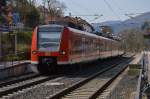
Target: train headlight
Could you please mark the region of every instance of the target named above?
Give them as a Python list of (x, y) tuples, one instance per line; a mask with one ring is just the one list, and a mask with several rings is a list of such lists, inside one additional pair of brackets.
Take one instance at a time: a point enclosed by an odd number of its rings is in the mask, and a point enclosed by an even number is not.
[(38, 53), (39, 52), (35, 50), (31, 52), (33, 53), (31, 54), (35, 54), (34, 55)]
[(60, 51), (61, 56), (62, 55), (65, 55), (67, 53), (64, 51)]

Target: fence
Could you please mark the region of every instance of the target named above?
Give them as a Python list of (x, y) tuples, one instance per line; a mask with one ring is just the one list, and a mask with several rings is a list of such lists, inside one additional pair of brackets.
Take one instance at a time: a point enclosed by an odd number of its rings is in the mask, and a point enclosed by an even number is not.
[[(30, 33), (28, 36), (28, 31), (32, 32), (30, 31), (32, 30), (27, 29), (26, 31), (25, 28), (18, 28), (14, 26), (8, 27), (9, 26), (5, 26), (1, 28), (0, 29), (0, 69), (1, 69), (14, 66), (15, 65), (21, 64), (25, 62), (30, 59), (30, 47), (31, 37)], [(26, 33), (27, 35), (27, 36), (25, 35)]]
[(26, 63), (27, 63), (29, 58), (30, 54), (29, 52), (21, 52), (14, 54), (10, 54), (3, 56), (0, 57), (0, 69), (2, 69), (10, 67), (21, 64)]

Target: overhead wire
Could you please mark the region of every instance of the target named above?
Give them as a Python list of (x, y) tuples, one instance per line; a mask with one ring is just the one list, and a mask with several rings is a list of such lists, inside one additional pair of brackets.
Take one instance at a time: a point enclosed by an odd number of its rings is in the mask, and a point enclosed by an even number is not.
[[(129, 13), (121, 8), (120, 7), (116, 2), (115, 0), (113, 0), (113, 1), (118, 9), (122, 11), (124, 16), (125, 16), (129, 18), (133, 20), (132, 21), (130, 24), (139, 24), (138, 21), (138, 19), (137, 21), (135, 16), (140, 14), (144, 14), (142, 13)], [(123, 21), (124, 25), (128, 25), (124, 22)]]
[(75, 14), (80, 14), (78, 12), (73, 10), (68, 7), (66, 8), (69, 9), (70, 14), (72, 12)]
[(126, 11), (119, 6), (118, 3), (114, 0), (112, 0), (115, 5), (118, 9), (124, 13), (126, 13)]
[(103, 16), (102, 14), (98, 16), (91, 20), (89, 21), (92, 22), (98, 19)]
[(134, 18), (133, 15), (144, 14), (142, 13), (129, 13), (120, 7), (115, 0), (112, 0), (116, 7), (122, 12), (124, 12), (122, 14), (127, 17), (130, 18)]
[[(104, 13), (101, 14), (102, 16), (98, 18), (103, 18), (103, 20), (107, 20), (105, 16)], [(96, 7), (98, 9), (98, 11), (103, 11), (100, 9), (100, 7)], [(92, 21), (96, 21), (94, 19), (92, 20), (91, 23)], [(100, 22), (96, 22), (96, 23), (100, 23)], [(99, 12), (98, 13), (99, 13)], [(100, 12), (101, 13), (101, 12)]]
[(118, 15), (111, 6), (106, 0), (104, 0), (104, 2), (112, 12), (120, 21), (121, 19), (119, 15), (118, 17)]
[[(111, 6), (106, 0), (104, 0), (104, 2), (112, 12), (119, 20), (121, 20), (120, 24), (121, 22), (121, 24), (125, 25), (124, 21), (123, 23), (122, 20), (120, 17)], [(120, 6), (119, 8), (121, 9)]]
[[(74, 0), (69, 0), (71, 4), (72, 2), (73, 5), (77, 5), (76, 6), (84, 9), (84, 11), (85, 9), (87, 13), (88, 9), (86, 8), (85, 8), (79, 4), (73, 1)], [(77, 16), (82, 14), (77, 13), (79, 14), (73, 15), (71, 16)], [(89, 18), (87, 16), (86, 18), (89, 20)]]
[[(74, 16), (86, 17), (89, 21), (90, 22), (99, 18), (103, 15), (102, 14), (98, 15), (99, 14), (92, 14), (94, 15), (90, 14), (92, 15), (88, 14), (83, 15), (85, 14), (81, 15), (83, 14), (79, 14), (75, 15), (71, 15)], [(78, 7), (82, 8), (83, 9), (88, 13), (90, 13), (90, 12), (89, 8), (88, 8), (84, 6), (79, 4), (79, 3), (73, 1), (75, 0), (70, 0), (70, 1), (72, 4), (77, 6)], [(94, 19), (90, 20), (89, 17), (96, 17)]]
[(124, 12), (122, 14), (129, 18), (133, 18), (128, 14), (127, 13), (127, 12), (122, 9), (116, 2), (117, 1), (113, 0), (113, 2), (118, 9), (122, 12)]
[(74, 4), (79, 7), (83, 9), (87, 12), (89, 13), (89, 9), (86, 7), (77, 3), (78, 2), (74, 2), (74, 0), (69, 0), (73, 3), (71, 4)]

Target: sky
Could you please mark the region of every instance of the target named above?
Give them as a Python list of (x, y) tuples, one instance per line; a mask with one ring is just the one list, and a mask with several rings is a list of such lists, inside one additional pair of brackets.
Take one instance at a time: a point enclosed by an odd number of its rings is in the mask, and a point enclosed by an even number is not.
[[(123, 20), (121, 21), (128, 19), (129, 17), (124, 14), (128, 14), (132, 13), (133, 15), (131, 16), (136, 16), (146, 12), (149, 12), (150, 10), (150, 0), (59, 0), (57, 1), (63, 2), (66, 6), (67, 7), (65, 11), (65, 15), (69, 15), (70, 12), (72, 16), (79, 16), (91, 23), (97, 23), (106, 21)], [(103, 15), (96, 19), (96, 16), (93, 15)], [(36, 0), (40, 3), (43, 1), (41, 0)]]

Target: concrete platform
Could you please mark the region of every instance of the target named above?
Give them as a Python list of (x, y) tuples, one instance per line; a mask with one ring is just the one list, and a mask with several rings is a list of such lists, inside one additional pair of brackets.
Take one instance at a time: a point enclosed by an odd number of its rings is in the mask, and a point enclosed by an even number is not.
[(32, 72), (30, 69), (30, 64), (29, 66), (30, 62), (27, 60), (22, 60), (24, 61), (20, 61), (6, 62), (0, 62), (0, 79), (4, 79), (10, 77), (17, 76), (27, 73)]
[(129, 68), (129, 72), (128, 70), (129, 75), (135, 75), (136, 76), (137, 75), (138, 76), (140, 72), (140, 69), (144, 68), (143, 67), (143, 59), (144, 53), (142, 52), (143, 53), (139, 53), (135, 55), (133, 61), (132, 61), (128, 64)]
[(128, 66), (133, 69), (136, 68), (141, 68), (140, 65), (141, 67), (141, 63), (143, 60), (142, 61), (144, 53), (142, 52), (140, 53), (139, 53), (134, 56), (134, 60), (131, 62), (130, 62)]
[(25, 63), (29, 64), (31, 62), (28, 60), (22, 60), (20, 61), (12, 61), (4, 62), (0, 62), (0, 69), (4, 69), (7, 68), (21, 64), (25, 64)]

